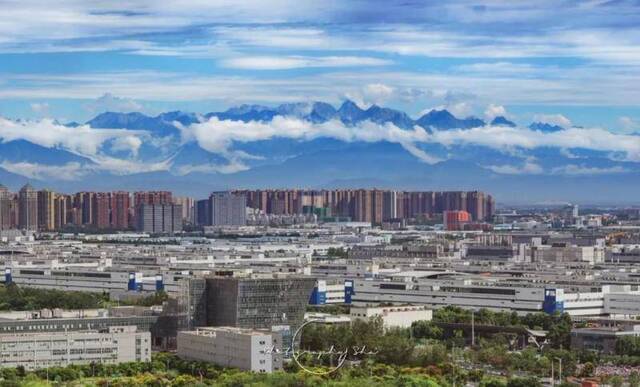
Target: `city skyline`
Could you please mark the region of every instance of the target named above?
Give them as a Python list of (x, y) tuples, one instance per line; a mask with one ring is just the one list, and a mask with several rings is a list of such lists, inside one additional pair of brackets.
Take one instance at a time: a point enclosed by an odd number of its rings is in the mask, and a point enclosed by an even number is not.
[(135, 230), (153, 234), (171, 234), (183, 232), (183, 226), (199, 229), (208, 226), (222, 227), (256, 225), (276, 219), (294, 224), (308, 222), (359, 222), (363, 224), (387, 225), (395, 227), (405, 227), (408, 222), (429, 224), (443, 219), (446, 229), (473, 230), (490, 229), (496, 209), (496, 203), (491, 194), (480, 191), (407, 191), (372, 189), (340, 189), (328, 190), (278, 189), (214, 191), (205, 199), (176, 196), (170, 191), (121, 191), (99, 192), (85, 191), (68, 194), (55, 192), (47, 189), (37, 190), (28, 183), (14, 194), (0, 184), (0, 230), (21, 230), (49, 232), (67, 230), (87, 230), (91, 232), (103, 230), (124, 231)]

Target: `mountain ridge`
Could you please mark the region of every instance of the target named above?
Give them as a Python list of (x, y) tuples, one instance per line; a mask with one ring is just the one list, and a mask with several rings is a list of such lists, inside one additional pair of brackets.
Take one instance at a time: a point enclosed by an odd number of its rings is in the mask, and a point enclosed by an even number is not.
[[(222, 111), (201, 114), (176, 110), (150, 115), (138, 112), (104, 112), (82, 124), (67, 124), (67, 128), (89, 127), (102, 130), (101, 135), (109, 137), (109, 129), (120, 129), (114, 137), (103, 141), (95, 154), (83, 155), (65, 148), (63, 138), (53, 146), (38, 145), (25, 139), (11, 140), (0, 139), (0, 182), (10, 186), (32, 180), (36, 186), (68, 190), (79, 189), (169, 189), (196, 196), (206, 195), (207, 190), (240, 187), (273, 187), (292, 186), (325, 187), (339, 182), (375, 186), (383, 183), (401, 189), (484, 189), (505, 200), (526, 198), (533, 200), (569, 199), (570, 191), (585, 199), (605, 193), (610, 198), (621, 198), (632, 193), (638, 184), (628, 183), (616, 192), (599, 187), (621, 178), (633, 179), (640, 170), (640, 162), (613, 152), (596, 148), (565, 147), (548, 145), (497, 147), (488, 142), (471, 143), (451, 141), (407, 142), (420, 126), (431, 138), (457, 138), (490, 127), (502, 128), (498, 133), (545, 135), (567, 129), (549, 123), (535, 122), (524, 128), (503, 116), (497, 116), (488, 122), (473, 116), (460, 118), (445, 109), (433, 109), (414, 119), (402, 111), (374, 104), (366, 108), (346, 99), (339, 107), (320, 101), (281, 104), (275, 107), (245, 104)], [(276, 130), (299, 130), (297, 121), (275, 121), (276, 117), (290, 118), (319, 125), (312, 130), (324, 130), (323, 124), (334, 133), (313, 132), (309, 135), (281, 133)], [(212, 118), (222, 121), (235, 121), (228, 130), (250, 131), (246, 136), (230, 136), (213, 130), (219, 122), (206, 122)], [(380, 126), (375, 130), (387, 134), (368, 136), (374, 125)], [(590, 186), (590, 190), (578, 192), (576, 186)], [(194, 137), (193, 127), (199, 127), (201, 137)], [(342, 136), (336, 130), (353, 132), (350, 136)], [(544, 187), (552, 183), (558, 195)], [(21, 121), (26, 131), (30, 123)], [(123, 129), (131, 132), (116, 136)], [(259, 134), (263, 130), (272, 131), (265, 135)]]

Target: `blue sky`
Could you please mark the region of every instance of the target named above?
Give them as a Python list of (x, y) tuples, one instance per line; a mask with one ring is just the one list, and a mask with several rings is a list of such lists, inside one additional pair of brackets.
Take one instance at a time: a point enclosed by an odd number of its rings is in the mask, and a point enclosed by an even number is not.
[(205, 113), (242, 103), (277, 104), (284, 102), (322, 100), (336, 104), (348, 97), (363, 106), (375, 103), (402, 109), (415, 116), (434, 108), (446, 108), (458, 115), (490, 116), (500, 111), (521, 124), (541, 120), (569, 122), (574, 125), (605, 128), (617, 132), (640, 132), (640, 2), (636, 1), (357, 1), (212, 1), (188, 0), (179, 2), (135, 1), (124, 2), (68, 0), (37, 1), (0, 0), (0, 115), (12, 118), (53, 118), (63, 121), (84, 121), (105, 110), (140, 111), (151, 114), (178, 109)]

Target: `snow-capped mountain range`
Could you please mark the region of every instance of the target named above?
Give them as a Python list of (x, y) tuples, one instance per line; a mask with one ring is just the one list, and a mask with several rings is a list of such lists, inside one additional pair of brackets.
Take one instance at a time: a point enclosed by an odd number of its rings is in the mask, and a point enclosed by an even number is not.
[(268, 187), (379, 187), (403, 189), (482, 189), (493, 193), (503, 202), (533, 202), (561, 200), (597, 203), (632, 202), (640, 187), (640, 136), (613, 132), (600, 128), (562, 127), (547, 121), (521, 125), (501, 115), (485, 120), (474, 117), (458, 118), (446, 110), (432, 110), (415, 119), (401, 111), (374, 105), (364, 109), (348, 99), (338, 108), (323, 102), (285, 104), (275, 107), (243, 105), (220, 112), (201, 114), (177, 111), (151, 116), (140, 113), (105, 112), (84, 123), (61, 123), (54, 120), (26, 121), (0, 118), (0, 182), (14, 189), (28, 180), (36, 186), (61, 190), (166, 189), (199, 197), (214, 189)]

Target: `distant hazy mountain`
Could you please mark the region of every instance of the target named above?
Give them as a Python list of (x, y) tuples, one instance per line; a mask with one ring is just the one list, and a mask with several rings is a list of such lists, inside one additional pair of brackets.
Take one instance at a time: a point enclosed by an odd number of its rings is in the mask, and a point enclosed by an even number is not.
[(175, 112), (164, 113), (155, 117), (150, 117), (138, 112), (127, 113), (105, 112), (85, 123), (94, 128), (121, 128), (133, 130), (146, 130), (161, 136), (167, 136), (179, 134), (178, 130), (173, 123), (173, 121), (178, 121), (184, 124), (190, 124), (197, 121), (194, 115), (189, 113)]
[(482, 126), (486, 125), (483, 120), (473, 117), (469, 117), (462, 119), (457, 118), (446, 110), (432, 110), (415, 121), (419, 125), (425, 128), (446, 129), (465, 129)]
[(501, 126), (514, 127), (518, 126), (515, 123), (502, 116), (497, 116), (491, 121), (490, 125), (497, 126)]
[[(566, 130), (550, 123), (535, 122), (524, 128), (500, 115), (488, 123), (476, 117), (459, 118), (446, 110), (431, 110), (415, 120), (402, 111), (375, 105), (363, 108), (348, 99), (338, 107), (322, 102), (289, 103), (274, 107), (258, 105), (241, 105), (224, 111), (201, 114), (173, 111), (151, 116), (140, 113), (105, 112), (86, 122), (91, 128), (131, 130), (125, 138), (111, 138), (101, 142), (96, 154), (82, 154), (77, 150), (66, 148), (64, 140), (49, 148), (26, 140), (6, 141), (0, 137), (0, 183), (15, 189), (30, 179), (36, 187), (45, 186), (61, 190), (105, 189), (172, 189), (178, 193), (202, 197), (210, 190), (237, 187), (352, 187), (361, 186), (394, 187), (401, 189), (482, 189), (496, 194), (499, 200), (510, 202), (557, 200), (603, 202), (629, 201), (640, 189), (640, 163), (628, 160), (613, 152), (567, 146), (510, 147), (503, 149), (478, 143), (424, 141), (408, 145), (402, 142), (402, 130), (412, 134), (416, 126), (424, 128), (431, 136), (464, 135), (467, 130), (488, 125), (505, 127), (523, 135), (531, 135), (531, 130), (544, 134)], [(277, 116), (291, 118), (281, 130), (298, 131), (297, 120), (315, 124), (336, 123), (317, 127), (346, 132), (376, 130), (375, 124), (400, 129), (393, 139), (382, 140), (364, 135), (344, 142), (338, 134), (315, 133), (309, 137), (293, 136), (283, 132), (262, 136), (260, 132), (227, 138), (217, 131), (199, 140), (185, 134), (192, 125), (204, 123), (214, 117), (221, 121), (236, 121), (236, 131), (265, 131)], [(237, 121), (261, 123), (243, 127)], [(78, 128), (80, 123), (67, 123), (66, 128)], [(200, 130), (213, 130), (205, 125), (197, 125)]]
[(535, 122), (529, 125), (529, 129), (536, 130), (542, 132), (548, 133), (560, 131), (565, 129), (563, 127), (546, 123), (539, 122)]

